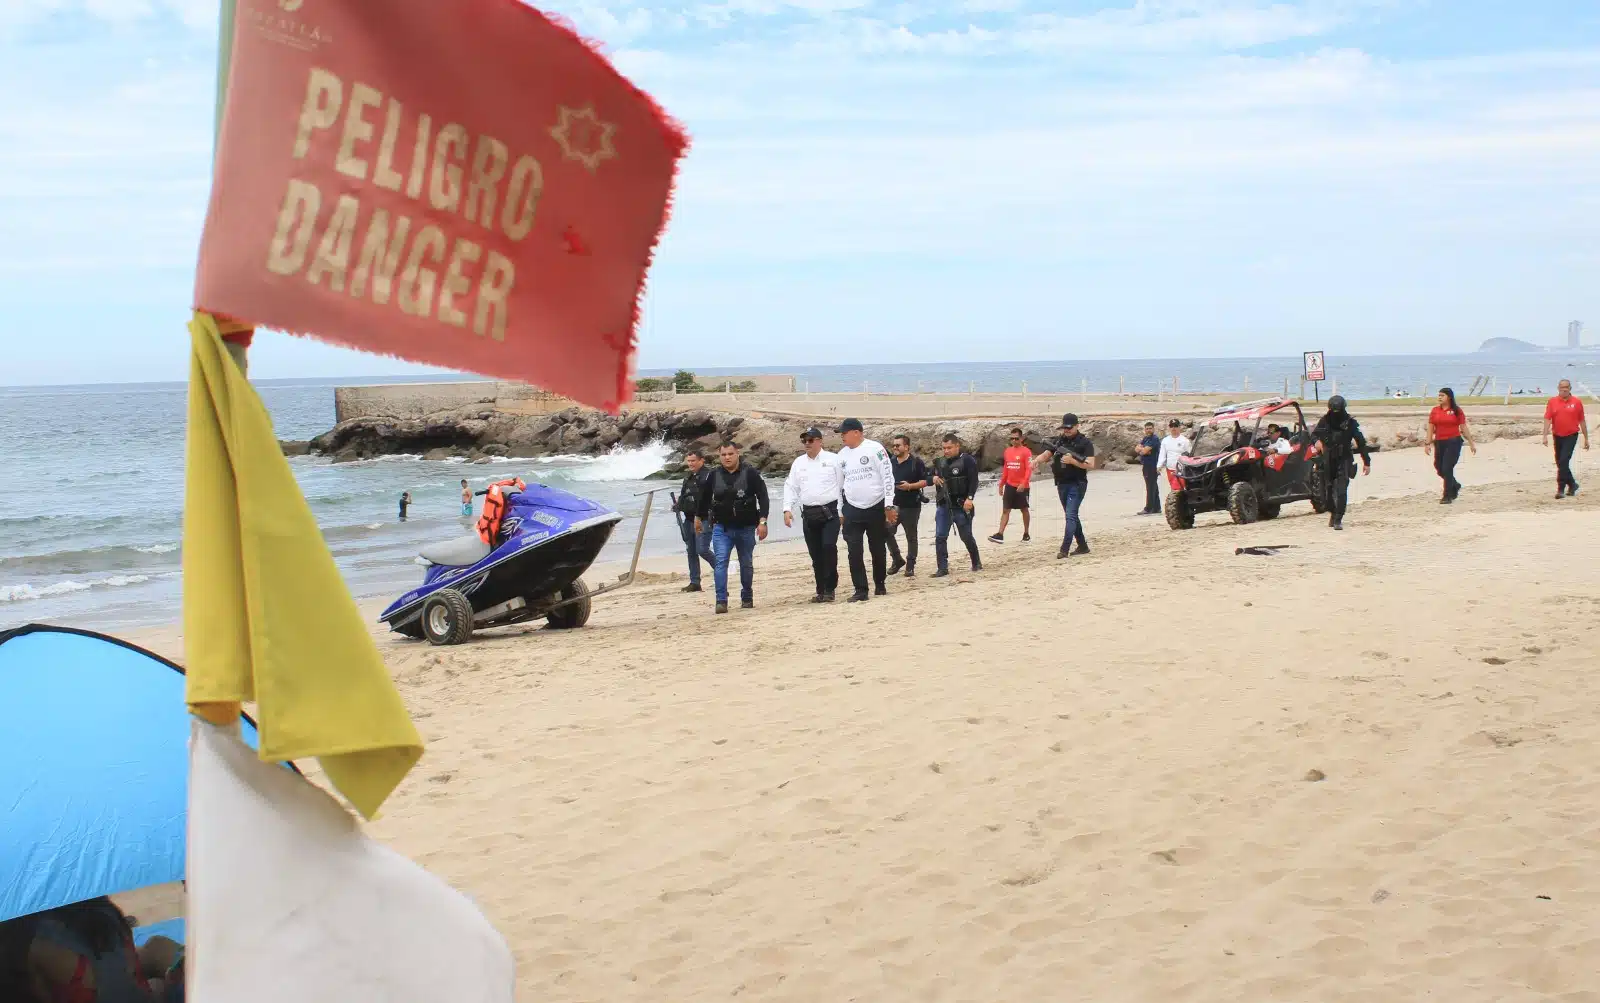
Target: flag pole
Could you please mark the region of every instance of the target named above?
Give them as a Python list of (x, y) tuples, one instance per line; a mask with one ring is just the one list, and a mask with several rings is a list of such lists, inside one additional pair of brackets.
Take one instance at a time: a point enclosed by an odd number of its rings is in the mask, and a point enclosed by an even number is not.
[[(237, 0), (220, 0), (219, 23), (219, 46), (217, 66), (214, 130), (214, 158), (220, 146), (220, 132), (229, 77)], [(226, 702), (191, 705), (192, 713), (232, 734), (238, 734), (240, 705)], [(243, 375), (247, 373), (247, 343), (224, 338), (224, 345)]]
[[(214, 158), (220, 147), (220, 136), (230, 73), (237, 7), (237, 0), (219, 0), (219, 28), (214, 123)], [(224, 343), (231, 357), (243, 373), (247, 373), (248, 334), (242, 338), (228, 337), (225, 331)]]

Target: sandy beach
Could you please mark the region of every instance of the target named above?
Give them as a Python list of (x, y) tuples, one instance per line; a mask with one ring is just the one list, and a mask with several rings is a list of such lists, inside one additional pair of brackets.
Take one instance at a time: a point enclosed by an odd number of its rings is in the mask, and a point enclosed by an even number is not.
[[(758, 549), (757, 610), (712, 617), (710, 596), (680, 594), (682, 562), (657, 561), (654, 581), (597, 604), (585, 631), (507, 629), (447, 650), (385, 636), (380, 642), (429, 749), (372, 831), (477, 898), (515, 951), (523, 1000), (1017, 1001), (1600, 1000), (1600, 784), (1592, 770), (1600, 718), (1594, 621), (1600, 614), (1600, 453), (1578, 453), (1576, 476), (1593, 488), (1557, 503), (1549, 453), (1534, 441), (1500, 440), (1461, 463), (1462, 500), (1441, 508), (1436, 477), (1420, 449), (1384, 453), (1357, 483), (1342, 535), (1300, 503), (1276, 521), (1237, 528), (1215, 514), (1183, 534), (1136, 515), (1143, 489), (1136, 471), (1094, 474), (1084, 512), (1093, 554), (1056, 562), (1061, 513), (1045, 485), (1031, 543), (984, 544), (985, 572), (891, 583), (891, 596), (859, 606), (809, 606), (809, 567), (794, 543)], [(182, 639), (170, 628), (137, 639), (176, 655)], [(999, 510), (987, 488), (976, 525), (992, 533)], [(1235, 555), (1236, 547), (1286, 544), (1276, 556)], [(924, 519), (923, 575), (932, 572), (931, 518)]]

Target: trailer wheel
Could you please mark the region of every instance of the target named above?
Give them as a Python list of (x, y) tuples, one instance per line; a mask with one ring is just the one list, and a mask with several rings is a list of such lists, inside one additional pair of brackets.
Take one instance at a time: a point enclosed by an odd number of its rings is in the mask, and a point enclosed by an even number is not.
[(1174, 530), (1184, 530), (1193, 529), (1195, 522), (1194, 512), (1188, 502), (1187, 493), (1182, 491), (1173, 491), (1168, 494), (1163, 506), (1165, 519), (1170, 528)]
[(585, 582), (580, 578), (575, 580), (560, 591), (559, 598), (563, 600), (581, 597), (578, 601), (554, 610), (547, 617), (547, 624), (552, 629), (575, 629), (583, 627), (590, 617), (593, 602), (589, 597), (589, 590)]
[(1228, 496), (1228, 509), (1233, 522), (1237, 524), (1249, 524), (1257, 521), (1260, 513), (1259, 499), (1253, 486), (1247, 482), (1237, 482), (1230, 486)]
[(457, 590), (446, 588), (433, 593), (424, 602), (420, 619), (424, 635), (433, 645), (451, 645), (460, 644), (468, 640), (472, 635), (474, 611), (467, 596)]

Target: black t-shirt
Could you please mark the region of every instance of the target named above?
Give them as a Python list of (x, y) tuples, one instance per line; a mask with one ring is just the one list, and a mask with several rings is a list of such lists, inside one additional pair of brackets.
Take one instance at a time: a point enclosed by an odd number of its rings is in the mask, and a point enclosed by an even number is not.
[[(926, 463), (913, 452), (903, 461), (891, 456), (892, 474), (897, 485), (901, 483), (913, 483), (930, 480)], [(897, 489), (894, 498), (896, 507), (919, 506), (925, 501), (921, 490), (907, 491)]]
[(1089, 459), (1095, 455), (1093, 443), (1089, 438), (1081, 433), (1076, 433), (1071, 436), (1057, 438), (1049, 442), (1048, 446), (1052, 452), (1051, 469), (1056, 484), (1067, 483), (1087, 482), (1087, 471), (1079, 467), (1064, 464), (1060, 461), (1064, 455), (1070, 455), (1081, 461)]
[(1139, 445), (1148, 448), (1152, 451), (1141, 456), (1140, 460), (1146, 469), (1154, 469), (1158, 461), (1160, 448), (1160, 439), (1153, 434), (1143, 436)]

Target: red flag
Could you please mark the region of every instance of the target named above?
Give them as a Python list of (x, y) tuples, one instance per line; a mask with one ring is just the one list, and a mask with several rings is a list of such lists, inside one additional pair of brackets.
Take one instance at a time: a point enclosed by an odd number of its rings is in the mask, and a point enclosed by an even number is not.
[(399, 358), (529, 382), (612, 412), (629, 399), (640, 298), (653, 249), (665, 223), (676, 167), (688, 143), (681, 129), (574, 32), (514, 0), (244, 0), (239, 7), (229, 90), (196, 283), (198, 309)]

